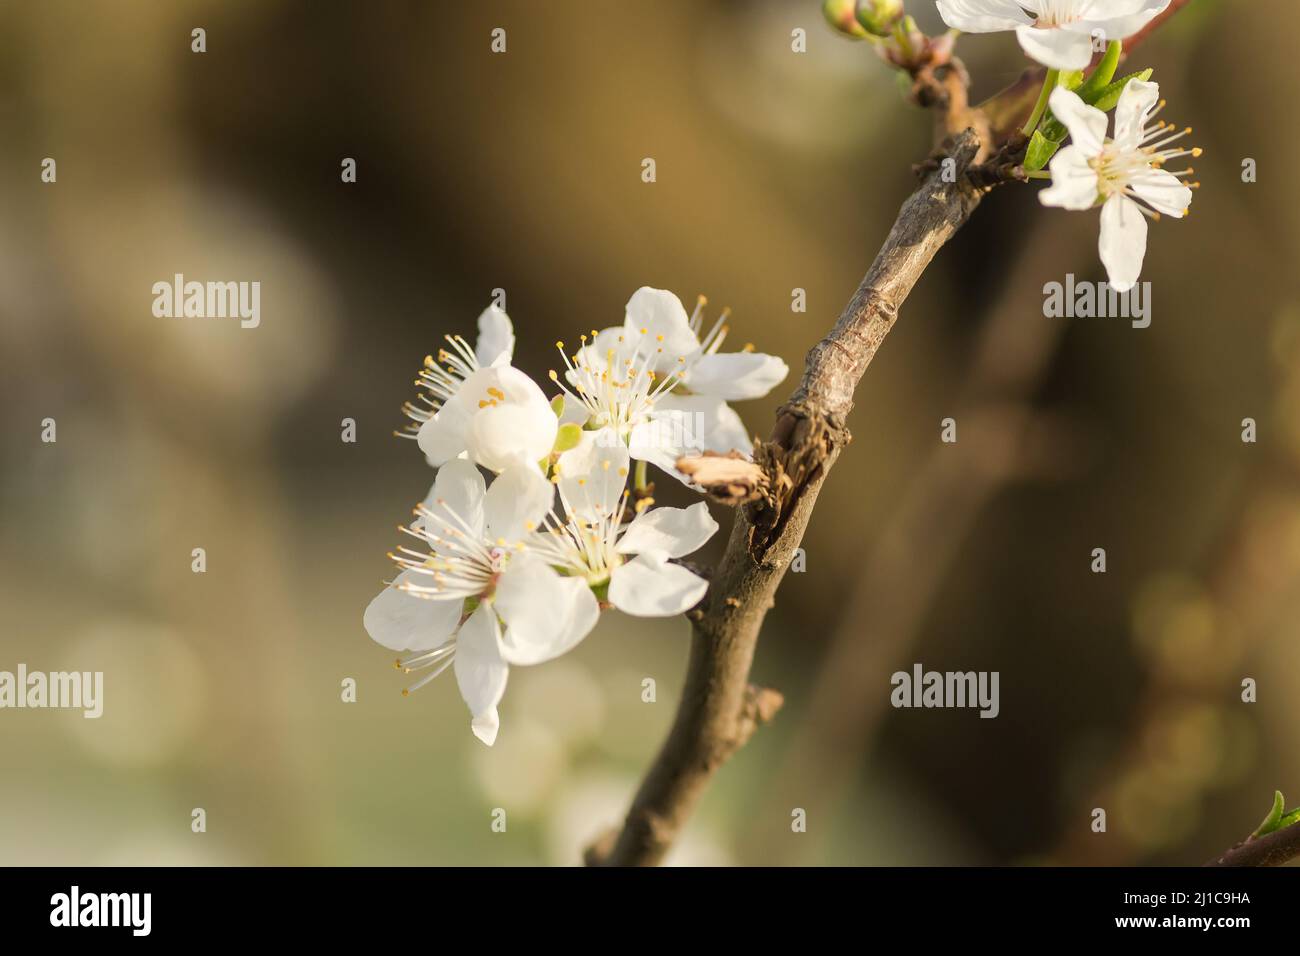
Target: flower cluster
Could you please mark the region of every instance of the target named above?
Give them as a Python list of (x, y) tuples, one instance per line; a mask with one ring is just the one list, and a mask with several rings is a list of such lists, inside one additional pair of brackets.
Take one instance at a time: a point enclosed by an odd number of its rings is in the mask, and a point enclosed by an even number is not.
[(417, 380), (421, 397), (403, 408), (412, 422), (405, 428), (437, 472), (432, 488), (404, 532), (416, 542), (391, 554), (401, 572), (366, 608), (363, 624), (373, 640), (404, 655), (396, 666), (419, 676), (404, 693), (420, 688), (451, 667), (472, 717), (472, 732), (487, 745), (495, 741), (509, 666), (538, 664), (564, 654), (587, 636), (605, 607), (648, 618), (681, 614), (702, 599), (708, 582), (677, 560), (699, 549), (718, 529), (704, 501), (685, 508), (655, 506), (645, 479), (645, 462), (687, 482), (674, 463), (685, 454), (706, 451), (748, 453), (752, 443), (729, 401), (763, 396), (787, 375), (783, 361), (751, 350), (721, 352), (728, 331), (725, 312), (705, 333), (702, 298), (691, 315), (670, 292), (642, 287), (629, 300), (622, 325), (584, 335), (572, 354), (560, 343), (564, 369), (549, 375), (559, 393), (549, 399), (533, 379), (512, 365), (515, 340), (512, 322), (502, 310), (490, 306), (479, 318), (477, 343), (451, 336), (437, 356), (428, 356)]
[[(1185, 217), (1197, 184), (1184, 181), (1194, 170), (1166, 170), (1169, 161), (1202, 153), (1179, 142), (1191, 132), (1154, 119), (1163, 107), (1157, 83), (1149, 82), (1150, 69), (1115, 80), (1123, 41), (1142, 30), (1169, 7), (1170, 0), (935, 0), (942, 18), (953, 29), (983, 33), (1014, 29), (1024, 53), (1048, 69), (1039, 102), (1023, 131), (1028, 140), (1024, 168), (1029, 178), (1051, 177), (1051, 186), (1038, 195), (1042, 204), (1072, 210), (1101, 209), (1099, 251), (1111, 287), (1124, 294), (1138, 282), (1146, 252), (1149, 219)], [(1115, 109), (1114, 135), (1107, 137), (1107, 111)], [(1060, 148), (1068, 135), (1072, 145)]]

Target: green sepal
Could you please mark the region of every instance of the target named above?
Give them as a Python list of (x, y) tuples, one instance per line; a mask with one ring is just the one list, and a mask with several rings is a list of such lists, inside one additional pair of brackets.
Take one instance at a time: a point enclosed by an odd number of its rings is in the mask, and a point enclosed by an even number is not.
[(571, 422), (559, 426), (552, 451), (554, 453), (562, 453), (577, 446), (581, 440), (582, 434), (582, 427), (576, 423)]
[(557, 418), (561, 417), (563, 415), (565, 404), (565, 398), (563, 394), (555, 396), (551, 401), (550, 405)]
[(1058, 141), (1053, 141), (1044, 136), (1040, 130), (1035, 130), (1027, 147), (1024, 168), (1029, 171), (1036, 171), (1044, 168), (1062, 144)]
[(1076, 71), (1067, 71), (1063, 70), (1059, 72), (1057, 86), (1065, 88), (1069, 90), (1076, 90), (1084, 80), (1084, 71), (1080, 70)]
[(1096, 68), (1086, 81), (1075, 90), (1085, 102), (1090, 102), (1089, 97), (1095, 95), (1113, 80), (1122, 52), (1122, 42), (1115, 40), (1109, 43), (1106, 52)]
[[(1108, 83), (1084, 96), (1082, 86), (1078, 92), (1084, 102), (1104, 112), (1108, 112), (1114, 108), (1126, 84), (1134, 79), (1146, 81), (1153, 71), (1149, 68), (1126, 76), (1120, 80)], [(1045, 139), (1059, 146), (1068, 137), (1068, 130), (1065, 125), (1055, 118), (1049, 108), (1042, 121), (1039, 128)], [(1035, 169), (1026, 163), (1026, 169)]]
[(1152, 68), (1130, 74), (1119, 80), (1109, 83), (1093, 95), (1091, 99), (1085, 98), (1085, 102), (1104, 112), (1108, 112), (1115, 107), (1121, 94), (1128, 83), (1134, 80), (1147, 81), (1152, 73)]

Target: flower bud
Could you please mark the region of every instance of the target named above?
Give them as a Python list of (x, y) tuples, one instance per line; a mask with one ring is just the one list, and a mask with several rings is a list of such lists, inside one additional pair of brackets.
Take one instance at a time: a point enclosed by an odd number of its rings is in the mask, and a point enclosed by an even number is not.
[(838, 32), (856, 39), (864, 38), (867, 34), (866, 30), (858, 22), (855, 15), (855, 0), (823, 0), (822, 9), (823, 14), (828, 23)]
[(868, 32), (880, 37), (888, 36), (896, 21), (903, 15), (904, 9), (903, 0), (856, 0), (856, 20)]

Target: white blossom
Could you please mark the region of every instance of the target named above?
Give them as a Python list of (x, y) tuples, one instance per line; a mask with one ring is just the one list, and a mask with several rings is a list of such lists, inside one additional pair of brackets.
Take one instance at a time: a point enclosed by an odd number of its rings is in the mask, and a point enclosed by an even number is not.
[(452, 666), (462, 695), (471, 712), (473, 732), (487, 745), (494, 743), (499, 725), (497, 708), (505, 689), (510, 664), (527, 665), (547, 661), (570, 650), (590, 632), (598, 617), (599, 605), (585, 580), (562, 576), (522, 544), (552, 507), (554, 487), (536, 468), (523, 465), (506, 469), (488, 488), (475, 465), (458, 458), (440, 468), (428, 499), (417, 510), (417, 521), (406, 531), (425, 545), (426, 552), (403, 547), (393, 556), (403, 572), (365, 610), (364, 625), (371, 638), (389, 649), (413, 652), (397, 664), (408, 673), (429, 670), (405, 692), (417, 690)]
[(1023, 52), (1039, 63), (1052, 69), (1081, 70), (1088, 66), (1094, 54), (1094, 36), (1106, 41), (1126, 39), (1139, 31), (1165, 10), (1171, 0), (936, 0), (940, 15), (948, 26), (969, 33), (1015, 31)]
[(630, 456), (627, 447), (608, 431), (603, 433), (585, 433), (581, 444), (558, 457), (556, 478), (563, 514), (548, 517), (545, 529), (531, 536), (526, 546), (561, 572), (586, 581), (589, 586), (604, 593), (610, 605), (631, 615), (652, 617), (678, 615), (698, 603), (708, 588), (707, 580), (669, 559), (682, 557), (700, 548), (719, 528), (702, 501), (688, 508), (652, 507), (651, 499), (643, 499), (632, 521), (624, 521), (630, 494), (626, 486)]
[(427, 355), (415, 384), (423, 390), (414, 402), (405, 403), (402, 410), (411, 421), (397, 434), (401, 437), (416, 438), (422, 425), (457, 392), (465, 380), (480, 368), (508, 365), (512, 358), (516, 341), (510, 317), (496, 305), (489, 305), (477, 319), (478, 336), (474, 348), (460, 335), (445, 337), (448, 347), (440, 349), (436, 357)]
[(558, 428), (558, 419), (552, 406), (539, 387), (525, 373), (508, 365), (496, 365), (473, 371), (434, 414), (419, 427), (418, 443), (431, 465), (439, 467), (463, 455), (494, 472), (500, 472), (512, 465), (524, 463), (536, 464), (551, 454)]
[(566, 365), (563, 376), (553, 370), (550, 377), (565, 391), (568, 402), (589, 429), (609, 429), (630, 448), (631, 458), (651, 462), (681, 480), (686, 480), (674, 466), (678, 457), (707, 450), (725, 453), (734, 450), (748, 454), (752, 446), (748, 432), (728, 401), (762, 397), (785, 378), (789, 369), (781, 358), (755, 352), (751, 345), (738, 352), (720, 352), (729, 331), (727, 311), (705, 332), (702, 297), (689, 317), (679, 299), (671, 292), (644, 287), (633, 294), (626, 307), (624, 325), (581, 336), (581, 346), (570, 356), (562, 342), (557, 344)]
[(1101, 111), (1084, 103), (1076, 93), (1059, 87), (1050, 96), (1051, 111), (1070, 130), (1071, 144), (1058, 152), (1050, 163), (1052, 185), (1038, 194), (1042, 204), (1080, 211), (1101, 204), (1099, 252), (1112, 288), (1121, 293), (1133, 288), (1140, 276), (1146, 249), (1149, 217), (1158, 219), (1163, 214), (1179, 219), (1187, 214), (1193, 189), (1182, 179), (1192, 172), (1191, 168), (1171, 173), (1163, 167), (1169, 160), (1201, 154), (1199, 149), (1174, 145), (1191, 131), (1153, 120), (1163, 107), (1157, 83), (1130, 80), (1116, 105), (1114, 138), (1106, 138), (1107, 118)]

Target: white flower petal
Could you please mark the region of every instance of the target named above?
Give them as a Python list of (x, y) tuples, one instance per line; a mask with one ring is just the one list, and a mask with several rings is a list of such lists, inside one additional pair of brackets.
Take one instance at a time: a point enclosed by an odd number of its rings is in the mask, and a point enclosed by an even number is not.
[(676, 461), (688, 451), (674, 443), (681, 436), (683, 429), (671, 420), (661, 418), (634, 426), (629, 434), (628, 447), (630, 457), (635, 460), (648, 462), (686, 483), (687, 477), (676, 470)]
[(1102, 151), (1108, 124), (1106, 114), (1087, 104), (1075, 93), (1062, 87), (1056, 87), (1050, 95), (1049, 105), (1054, 116), (1066, 126), (1070, 133), (1073, 144), (1087, 158), (1097, 157)]
[(557, 418), (543, 392), (526, 374), (508, 365), (480, 370), (469, 377), (454, 399), (472, 408), (465, 440), (467, 448), (474, 460), (493, 471), (500, 472), (512, 463), (523, 461), (535, 463), (550, 454), (558, 428)]
[(476, 736), (490, 747), (494, 741), (499, 723), (495, 710), (504, 693), (508, 676), (508, 666), (500, 654), (499, 622), (491, 605), (485, 603), (481, 605), (462, 626), (458, 635), (454, 663), (454, 669), (460, 691), (474, 719), (471, 725)]
[(455, 631), (462, 611), (463, 599), (437, 600), (418, 597), (396, 587), (402, 584), (432, 584), (432, 579), (409, 570), (398, 575), (393, 585), (386, 588), (370, 602), (364, 613), (363, 624), (370, 637), (382, 646), (397, 651), (417, 651), (430, 649), (444, 642)]
[[(574, 365), (589, 368), (595, 375), (607, 370), (613, 362), (617, 361), (624, 350), (625, 342), (625, 328), (621, 325), (600, 330), (592, 340), (577, 351)], [(581, 378), (570, 370), (565, 373), (566, 380), (572, 385), (577, 384)]]
[(1094, 0), (1085, 12), (1086, 18), (1070, 25), (1074, 28), (1090, 34), (1096, 30), (1107, 40), (1124, 40), (1137, 33), (1168, 7), (1170, 0)]
[(466, 440), (469, 423), (469, 416), (463, 405), (454, 396), (432, 416), (422, 424), (417, 435), (417, 443), (431, 465), (438, 468), (466, 451)]
[(1033, 26), (1023, 25), (1016, 28), (1017, 37), (1023, 50), (1030, 58), (1047, 67), (1060, 70), (1081, 70), (1087, 67), (1091, 61), (1093, 54), (1091, 37), (1087, 34), (1057, 27), (1040, 28)]
[(1115, 110), (1115, 133), (1114, 140), (1117, 147), (1124, 150), (1137, 150), (1140, 146), (1148, 116), (1159, 99), (1159, 83), (1131, 80), (1122, 91)]
[(1120, 294), (1132, 289), (1140, 275), (1146, 248), (1148, 225), (1145, 217), (1136, 203), (1117, 193), (1109, 198), (1102, 207), (1099, 253), (1108, 273), (1109, 284)]
[(702, 355), (691, 364), (683, 383), (695, 394), (707, 395), (731, 401), (760, 398), (766, 395), (788, 375), (788, 365), (778, 357), (752, 352), (731, 353), (718, 353)]
[(561, 454), (557, 462), (560, 492), (572, 512), (588, 520), (595, 520), (617, 513), (629, 473), (630, 459), (629, 451), (613, 429), (606, 428), (595, 431), (584, 432), (577, 446)]
[(643, 349), (653, 346), (663, 349), (663, 359), (653, 364), (659, 370), (674, 366), (679, 358), (692, 359), (699, 351), (699, 342), (689, 323), (689, 318), (678, 297), (669, 291), (643, 287), (631, 295), (625, 310), (625, 338), (624, 347), (629, 353), (648, 338), (649, 342)]
[(444, 527), (444, 521), (449, 519), (448, 511), (463, 520), (475, 535), (480, 535), (484, 527), (484, 508), (485, 483), (480, 471), (469, 460), (457, 458), (450, 461), (440, 467), (423, 507), (441, 520), (430, 521), (422, 516), (415, 521), (417, 527), (436, 532)]
[(630, 554), (653, 552), (664, 554), (670, 557), (682, 557), (698, 549), (718, 530), (718, 524), (712, 517), (706, 504), (699, 502), (685, 509), (669, 507), (652, 507), (636, 516), (618, 542), (616, 549), (619, 553)]
[(522, 463), (509, 466), (503, 470), (487, 490), (484, 500), (487, 536), (489, 540), (513, 544), (523, 539), (527, 533), (534, 530), (551, 510), (554, 499), (554, 485), (544, 477), (536, 465)]
[(753, 442), (738, 414), (723, 400), (713, 396), (668, 394), (657, 400), (653, 418), (670, 417), (674, 420), (680, 441), (676, 444), (685, 453), (708, 450), (723, 453), (735, 450), (747, 455), (752, 452)]
[(612, 575), (608, 595), (611, 604), (628, 614), (646, 617), (672, 616), (684, 612), (698, 603), (707, 590), (708, 582), (682, 566), (670, 563), (664, 555), (650, 552), (639, 555), (616, 569)]
[(1153, 168), (1131, 179), (1129, 185), (1134, 193), (1159, 213), (1181, 219), (1186, 213), (1193, 197), (1192, 190), (1176, 176), (1163, 169)]
[(586, 425), (592, 415), (585, 404), (571, 396), (563, 395), (563, 408), (558, 420), (558, 425), (562, 426), (566, 424), (576, 424), (580, 427)]
[(475, 357), (481, 367), (489, 367), (502, 363), (508, 363), (513, 356), (516, 341), (511, 320), (505, 312), (495, 305), (490, 305), (477, 317), (478, 335), (475, 348)]
[(486, 710), (480, 715), (474, 716), (471, 722), (471, 729), (475, 736), (488, 746), (492, 746), (498, 734), (500, 721), (497, 708), (495, 706)]
[(938, 10), (945, 24), (951, 28), (971, 33), (982, 33), (1012, 30), (1021, 25), (1030, 24), (1033, 20), (1016, 0), (937, 0)]
[(513, 559), (501, 575), (494, 600), (497, 609), (506, 625), (501, 645), (503, 659), (512, 664), (531, 665), (550, 660), (563, 654), (581, 642), (594, 626), (599, 614), (599, 604), (583, 578), (561, 576), (540, 558), (524, 553)]
[(1052, 177), (1051, 185), (1038, 194), (1041, 204), (1072, 210), (1082, 210), (1092, 208), (1098, 197), (1098, 174), (1090, 165), (1088, 159), (1074, 144), (1057, 151), (1049, 165)]

